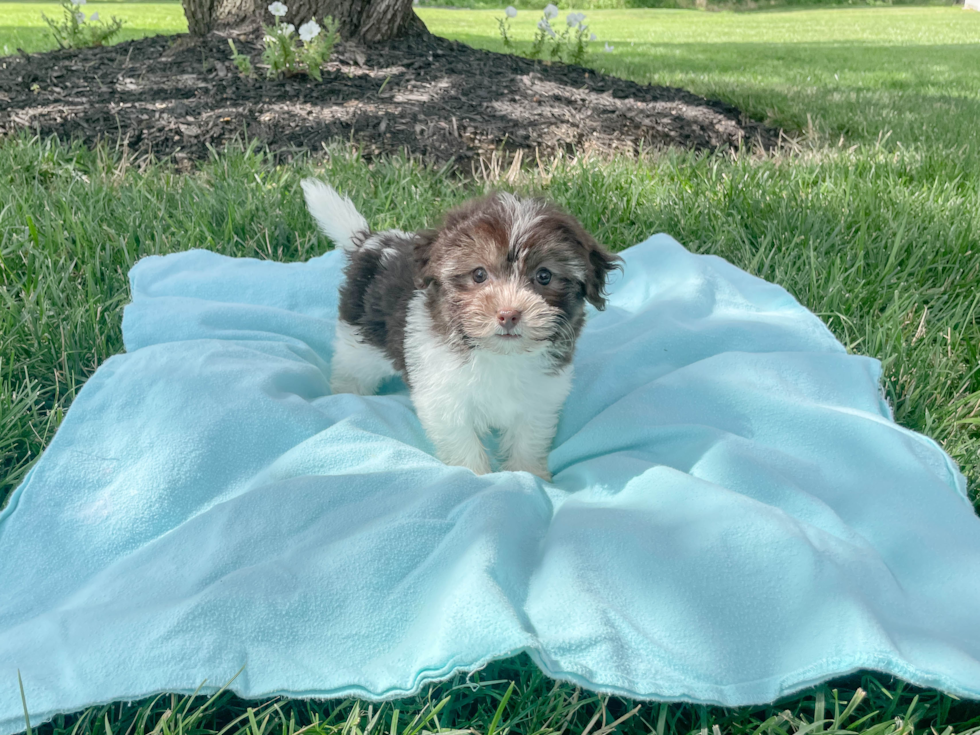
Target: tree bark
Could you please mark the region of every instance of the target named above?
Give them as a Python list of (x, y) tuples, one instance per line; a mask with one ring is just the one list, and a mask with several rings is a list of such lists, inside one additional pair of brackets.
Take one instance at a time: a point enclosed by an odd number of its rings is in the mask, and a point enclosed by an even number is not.
[[(258, 12), (260, 8), (264, 13), (266, 9), (255, 0), (215, 0), (216, 4), (215, 15), (216, 23), (225, 26), (234, 26), (250, 21), (255, 22), (262, 19)], [(184, 3), (194, 0), (183, 0)]]
[[(298, 27), (312, 18), (322, 23), (324, 17), (331, 16), (338, 24), (338, 31), (341, 39), (369, 43), (381, 42), (402, 36), (428, 33), (424, 24), (412, 10), (412, 0), (280, 0), (288, 7), (283, 21)], [(218, 24), (229, 26), (257, 20), (271, 26), (275, 20), (266, 8), (273, 0), (182, 0), (191, 33), (202, 35)]]
[(195, 36), (203, 36), (210, 32), (214, 27), (216, 19), (215, 14), (215, 0), (182, 0), (183, 10), (188, 23), (189, 32)]

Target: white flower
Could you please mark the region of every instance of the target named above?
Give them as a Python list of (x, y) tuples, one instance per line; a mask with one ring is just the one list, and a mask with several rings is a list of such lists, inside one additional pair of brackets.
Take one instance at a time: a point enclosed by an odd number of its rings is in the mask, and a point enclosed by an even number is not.
[(291, 36), (295, 30), (295, 26), (292, 24), (285, 24), (283, 27), (283, 34), (287, 37)]
[(269, 5), (268, 9), (271, 14), (276, 17), (281, 17), (285, 15), (287, 11), (287, 6), (277, 0)]
[(82, 5), (86, 4), (87, 0), (71, 0), (72, 5)]
[(275, 37), (270, 35), (266, 35), (264, 38), (264, 43), (267, 47), (268, 46), (277, 42)]
[(573, 27), (580, 24), (584, 21), (586, 16), (581, 13), (568, 13), (566, 20), (568, 27)]
[(542, 19), (538, 21), (537, 26), (540, 30), (545, 31), (550, 30), (551, 27), (547, 19), (542, 18)]
[(305, 43), (309, 43), (320, 34), (321, 28), (316, 22), (314, 18), (299, 27), (299, 38)]
[(592, 41), (596, 41), (597, 39), (597, 37), (595, 33), (592, 33), (590, 36), (589, 40)]
[(97, 11), (93, 12), (89, 18), (90, 21), (98, 21), (99, 17), (99, 15)]
[(508, 18), (514, 18), (517, 14), (517, 10), (513, 6), (509, 6), (505, 9), (505, 13)]
[(74, 15), (79, 23), (84, 23), (86, 19), (86, 15), (82, 12), (78, 12)]
[(549, 3), (544, 9), (544, 14), (547, 19), (552, 19), (557, 17), (559, 13), (557, 6), (553, 4)]
[(606, 52), (610, 52), (614, 50), (614, 46), (610, 45), (607, 41), (605, 44), (604, 51)]

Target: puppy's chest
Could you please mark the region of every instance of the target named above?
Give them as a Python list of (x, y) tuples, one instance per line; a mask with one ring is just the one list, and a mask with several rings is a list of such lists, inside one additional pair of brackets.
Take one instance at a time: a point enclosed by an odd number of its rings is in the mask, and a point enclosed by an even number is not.
[(443, 364), (444, 371), (436, 386), (430, 383), (431, 388), (441, 389), (447, 410), (458, 410), (476, 419), (486, 428), (505, 428), (529, 413), (541, 411), (549, 413), (557, 411), (567, 395), (570, 384), (570, 369), (566, 368), (555, 374), (545, 355), (498, 355), (474, 351), (465, 362)]

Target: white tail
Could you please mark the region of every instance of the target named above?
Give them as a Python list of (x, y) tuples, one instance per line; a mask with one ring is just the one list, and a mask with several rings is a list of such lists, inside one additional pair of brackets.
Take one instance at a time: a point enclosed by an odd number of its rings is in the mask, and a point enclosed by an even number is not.
[(321, 232), (342, 249), (349, 252), (357, 248), (355, 236), (362, 234), (367, 235), (370, 231), (367, 221), (357, 210), (349, 198), (341, 195), (331, 186), (317, 179), (309, 178), (301, 182), (308, 210), (316, 221)]

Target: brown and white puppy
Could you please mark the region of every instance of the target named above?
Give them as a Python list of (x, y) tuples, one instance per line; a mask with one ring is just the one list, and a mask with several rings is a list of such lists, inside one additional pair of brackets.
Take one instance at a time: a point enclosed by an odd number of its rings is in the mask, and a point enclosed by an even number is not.
[(447, 214), (441, 228), (411, 234), (396, 230), (373, 233), (349, 200), (315, 179), (302, 182), (308, 207), (323, 232), (347, 252), (348, 261), (341, 291), (331, 379), (332, 392), (374, 393), (383, 379), (399, 373), (404, 377), (421, 422), (442, 462), (468, 467), (479, 475), (491, 470), (480, 436), (499, 429), (503, 470), (527, 471), (550, 480), (547, 457), (556, 431), (559, 413), (570, 390), (574, 347), (585, 320), (585, 302), (602, 310), (607, 275), (621, 260), (601, 247), (576, 219), (541, 199), (520, 199), (504, 192), (468, 202)]

